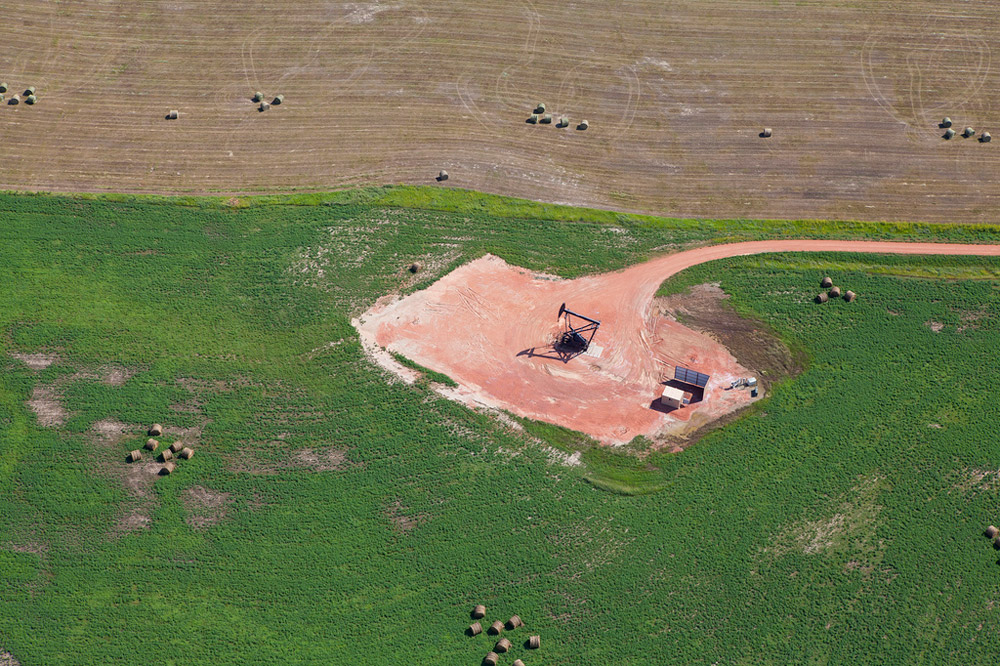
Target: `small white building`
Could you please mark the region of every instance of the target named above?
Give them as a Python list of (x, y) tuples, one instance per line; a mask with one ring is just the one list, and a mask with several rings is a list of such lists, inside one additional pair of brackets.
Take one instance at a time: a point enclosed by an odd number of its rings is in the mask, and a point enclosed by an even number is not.
[(677, 409), (690, 404), (692, 394), (671, 386), (665, 386), (660, 397), (660, 402), (664, 407)]

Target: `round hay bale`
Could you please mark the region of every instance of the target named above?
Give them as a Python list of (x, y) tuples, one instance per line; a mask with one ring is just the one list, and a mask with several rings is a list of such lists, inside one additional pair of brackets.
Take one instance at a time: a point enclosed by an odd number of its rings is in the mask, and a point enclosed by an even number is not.
[(475, 606), (471, 614), (474, 619), (480, 619), (484, 617), (486, 613), (486, 607), (481, 604)]
[(159, 444), (158, 440), (151, 438), (146, 441), (145, 447), (147, 450), (154, 451), (158, 448)]
[(184, 447), (179, 454), (180, 457), (188, 460), (192, 458), (194, 453), (192, 449), (188, 447)]
[(37, 99), (36, 95), (31, 94), (33, 95), (28, 95), (25, 100), (25, 102), (29, 105), (34, 105), (37, 101)]
[(544, 124), (551, 124), (553, 121), (553, 115), (551, 114), (546, 114), (542, 117), (541, 122)]
[(829, 297), (828, 296), (825, 292), (822, 292), (817, 295), (815, 299), (817, 303), (822, 304), (827, 302)]
[(445, 170), (441, 170), (438, 175), (437, 180), (440, 181), (448, 180), (449, 176), (448, 172)]
[(167, 115), (167, 119), (171, 120), (175, 120), (179, 118), (179, 114), (177, 110), (170, 110)]
[(176, 453), (184, 447), (183, 443), (179, 441), (175, 441), (175, 442), (171, 444), (169, 448), (172, 453)]
[(528, 123), (533, 124), (537, 124), (539, 119), (539, 115), (535, 113), (532, 113), (527, 120)]
[(945, 132), (943, 136), (944, 139), (948, 140), (952, 139), (955, 135), (955, 131), (954, 130), (949, 128)]
[(849, 290), (844, 293), (844, 297), (845, 301), (850, 302), (851, 302), (855, 300), (856, 296), (855, 292)]
[(259, 112), (263, 112), (268, 110), (270, 108), (270, 104), (266, 101), (262, 101), (259, 106), (258, 108)]
[(483, 663), (489, 666), (496, 666), (499, 659), (499, 655), (494, 652), (490, 652), (483, 658)]
[(833, 286), (833, 282), (831, 277), (828, 276), (821, 279), (821, 288), (829, 288)]
[(762, 131), (759, 136), (762, 138), (770, 138), (772, 135), (772, 128), (765, 127)]
[(28, 96), (35, 94), (36, 90), (34, 86), (29, 86), (29, 87), (25, 89), (23, 95)]
[(524, 662), (520, 659), (518, 659), (513, 662), (513, 666), (525, 666)]
[(5, 82), (0, 82), (0, 93), (5, 93), (8, 91), (9, 87), (7, 83)]
[(277, 94), (272, 101), (272, 105), (279, 105), (283, 103), (284, 98), (283, 94)]
[(940, 125), (941, 128), (950, 128), (952, 125), (952, 121), (950, 117), (944, 117)]
[(989, 132), (983, 132), (980, 138), (980, 142), (986, 143), (991, 141), (991, 136)]
[(543, 114), (546, 110), (546, 106), (543, 102), (539, 102), (536, 106), (534, 113), (539, 114)]
[(254, 93), (252, 100), (254, 103), (263, 101), (264, 97), (263, 98), (263, 93), (259, 91), (258, 91)]
[(470, 636), (474, 636), (478, 635), (482, 632), (482, 628), (481, 623), (477, 622), (471, 624), (468, 629), (468, 633)]
[(829, 293), (830, 298), (839, 298), (841, 295), (841, 289), (837, 286), (832, 286)]
[(167, 462), (161, 467), (160, 471), (160, 475), (168, 475), (172, 473), (176, 468), (176, 464), (172, 462)]
[(503, 630), (503, 623), (498, 620), (492, 623), (489, 629), (489, 633), (496, 635), (500, 634)]
[(569, 125), (569, 121), (568, 117), (562, 116), (559, 120), (557, 124), (557, 127), (564, 128), (568, 126)]
[(510, 650), (512, 644), (510, 640), (506, 638), (501, 638), (495, 645), (494, 651), (498, 653), (504, 653)]
[(20, 99), (19, 95), (13, 95), (8, 102), (8, 105), (17, 105), (20, 103)]
[(589, 121), (587, 120), (582, 120), (577, 126), (577, 130), (583, 131), (588, 129), (589, 127)]
[(540, 646), (540, 635), (534, 635), (529, 638), (528, 645), (528, 649), (538, 649)]
[(128, 455), (128, 462), (136, 462), (142, 459), (142, 454), (140, 450), (132, 450)]
[(523, 622), (518, 615), (514, 615), (508, 620), (507, 624), (508, 628), (512, 630), (517, 628), (523, 626)]
[(158, 424), (154, 424), (149, 428), (148, 433), (150, 436), (154, 437), (162, 435), (163, 431), (162, 425), (157, 423)]
[(963, 136), (967, 138), (972, 136), (976, 133), (975, 132), (974, 128), (970, 127), (966, 127), (963, 132)]
[(415, 274), (419, 272), (424, 268), (421, 262), (414, 262), (408, 268), (409, 272)]
[(173, 453), (168, 449), (166, 449), (161, 452), (161, 461), (165, 462), (170, 461), (173, 457)]
[(985, 529), (985, 534), (988, 538), (992, 539), (996, 537), (1000, 531), (999, 532), (996, 526), (990, 525)]

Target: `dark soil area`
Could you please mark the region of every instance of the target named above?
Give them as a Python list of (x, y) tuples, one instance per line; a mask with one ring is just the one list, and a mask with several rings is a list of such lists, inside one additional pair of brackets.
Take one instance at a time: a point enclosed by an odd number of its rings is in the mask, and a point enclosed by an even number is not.
[[(739, 315), (729, 303), (729, 296), (716, 284), (700, 284), (692, 287), (684, 293), (657, 298), (653, 304), (662, 316), (670, 317), (691, 328), (710, 336), (725, 346), (741, 365), (752, 371), (765, 394), (772, 384), (802, 372), (807, 360), (804, 351), (790, 349), (770, 327), (760, 321)], [(739, 417), (745, 410), (738, 410), (682, 436), (668, 436), (659, 442), (660, 446), (675, 451), (687, 448), (715, 429), (722, 427)]]
[(760, 321), (740, 316), (728, 302), (729, 296), (716, 284), (703, 284), (692, 287), (686, 292), (656, 299), (654, 304), (662, 315), (675, 319), (686, 326), (708, 335), (724, 345), (736, 358), (740, 364), (754, 372), (765, 390), (772, 384), (786, 377), (797, 375), (803, 370), (806, 359), (803, 352), (790, 349), (774, 331)]

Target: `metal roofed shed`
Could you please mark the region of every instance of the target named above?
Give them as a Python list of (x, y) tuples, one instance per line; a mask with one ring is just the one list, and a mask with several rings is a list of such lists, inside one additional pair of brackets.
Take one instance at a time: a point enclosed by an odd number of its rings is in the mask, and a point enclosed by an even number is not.
[(668, 385), (663, 388), (660, 398), (660, 402), (662, 406), (673, 409), (677, 409), (690, 404), (693, 396), (690, 392), (686, 392), (678, 388)]

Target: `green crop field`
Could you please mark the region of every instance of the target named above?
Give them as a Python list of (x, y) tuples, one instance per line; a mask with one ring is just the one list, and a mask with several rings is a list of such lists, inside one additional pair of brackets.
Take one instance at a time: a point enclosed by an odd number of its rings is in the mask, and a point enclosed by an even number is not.
[[(737, 420), (680, 454), (653, 453), (644, 440), (611, 452), (557, 427), (476, 413), (437, 396), (426, 380), (407, 387), (367, 361), (350, 321), (383, 294), (417, 290), (463, 262), (490, 251), (515, 264), (570, 276), (620, 267), (694, 243), (793, 235), (997, 241), (991, 227), (657, 219), (543, 205), (453, 191), (392, 188), (239, 202), (0, 195), (0, 663), (7, 652), (24, 666), (102, 664), (478, 664), (496, 639), (463, 635), (473, 603), (487, 604), (487, 622), (517, 613), (526, 623), (501, 663), (554, 664), (967, 664), (992, 662), (999, 635), (998, 554), (980, 532), (1000, 519), (1000, 417), (991, 382), (1000, 372), (1000, 260), (971, 258), (890, 258), (861, 255), (762, 255), (702, 265), (674, 277), (663, 291), (718, 281), (738, 311), (760, 318), (808, 355), (807, 368)], [(171, 475), (146, 482), (124, 460), (154, 421), (185, 432), (197, 452)], [(861, 295), (855, 303), (809, 301), (825, 273)], [(529, 652), (522, 642), (537, 632), (543, 648)], [(405, 269), (415, 260), (427, 267), (415, 276)]]

